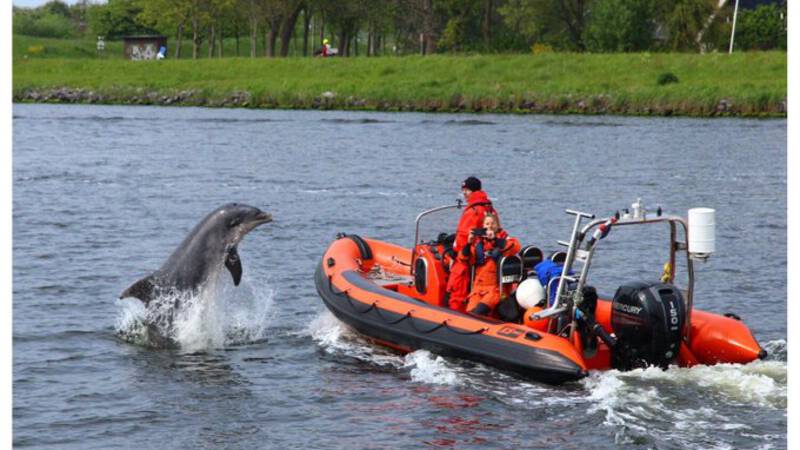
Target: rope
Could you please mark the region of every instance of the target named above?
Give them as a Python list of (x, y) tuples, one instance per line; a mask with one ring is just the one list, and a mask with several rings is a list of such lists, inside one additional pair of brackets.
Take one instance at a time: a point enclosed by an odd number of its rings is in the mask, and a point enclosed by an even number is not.
[(368, 308), (362, 311), (361, 311), (357, 308), (353, 302), (353, 301), (350, 296), (345, 293), (344, 292), (345, 297), (350, 305), (352, 309), (360, 314), (365, 314), (376, 308), (376, 303), (378, 302), (373, 302)]
[(441, 328), (446, 326), (447, 321), (445, 320), (438, 324), (428, 330), (422, 330), (420, 329), (415, 325), (413, 320), (410, 322), (412, 327), (413, 328), (418, 332), (424, 334), (428, 334), (433, 332)]
[(446, 319), (443, 323), (449, 330), (457, 334), (464, 335), (472, 335), (481, 334), (489, 330), (487, 329), (489, 328), (481, 328), (477, 330), (473, 331), (461, 331), (456, 328), (451, 327)]
[(366, 309), (361, 310), (354, 304), (359, 302), (354, 302), (352, 298), (347, 294), (346, 290), (340, 293), (336, 293), (333, 289), (332, 281), (332, 277), (328, 276), (329, 284), (334, 295), (343, 296), (354, 311), (360, 314), (366, 314), (375, 309), (376, 314), (381, 321), (388, 325), (395, 325), (407, 319), (412, 319), (410, 322), (412, 328), (422, 334), (429, 334), (443, 328), (447, 329), (459, 335), (476, 335), (484, 333), (489, 329), (485, 327), (472, 331), (462, 331), (449, 325), (448, 318), (426, 330), (418, 328), (414, 321), (412, 314), (413, 310), (410, 310), (399, 318), (394, 320), (388, 319), (384, 316), (380, 308), (377, 307), (377, 301), (373, 301)]
[[(384, 317), (381, 311), (381, 310), (376, 308), (375, 311), (379, 318), (385, 323), (389, 325), (392, 325), (397, 324), (408, 318), (411, 318), (411, 311), (407, 312), (406, 314), (395, 320), (389, 320)], [(374, 302), (373, 305), (377, 305), (377, 302)]]
[(400, 265), (408, 267), (412, 267), (410, 263), (406, 263), (398, 258), (392, 255), (391, 260), (394, 262)]

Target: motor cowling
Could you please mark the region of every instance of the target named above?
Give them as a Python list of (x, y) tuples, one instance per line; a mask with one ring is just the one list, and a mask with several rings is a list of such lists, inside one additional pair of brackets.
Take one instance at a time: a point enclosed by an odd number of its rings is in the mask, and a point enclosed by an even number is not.
[(612, 354), (612, 366), (617, 369), (628, 370), (652, 365), (666, 367), (677, 359), (686, 323), (686, 308), (682, 293), (674, 285), (655, 282), (633, 282), (621, 286), (617, 289), (612, 303), (611, 320), (612, 327), (617, 339), (617, 343)]

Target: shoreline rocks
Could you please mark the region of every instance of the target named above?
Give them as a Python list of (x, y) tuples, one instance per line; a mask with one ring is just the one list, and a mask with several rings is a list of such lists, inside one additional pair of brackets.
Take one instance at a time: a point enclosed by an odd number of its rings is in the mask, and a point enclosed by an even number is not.
[(367, 110), (385, 111), (501, 113), (524, 114), (558, 114), (664, 116), (713, 117), (787, 117), (786, 99), (776, 103), (744, 104), (723, 97), (713, 105), (687, 102), (644, 104), (615, 103), (611, 96), (605, 95), (578, 97), (571, 95), (542, 100), (523, 97), (505, 99), (495, 98), (470, 99), (458, 94), (447, 100), (432, 99), (421, 101), (397, 100), (393, 101), (364, 99), (353, 96), (343, 97), (327, 90), (312, 98), (279, 99), (269, 95), (258, 98), (245, 91), (235, 91), (223, 96), (209, 97), (199, 90), (186, 90), (170, 92), (150, 91), (143, 89), (112, 88), (103, 90), (63, 87), (26, 89), (13, 94), (13, 102), (46, 103), (146, 105), (228, 107), (276, 109)]

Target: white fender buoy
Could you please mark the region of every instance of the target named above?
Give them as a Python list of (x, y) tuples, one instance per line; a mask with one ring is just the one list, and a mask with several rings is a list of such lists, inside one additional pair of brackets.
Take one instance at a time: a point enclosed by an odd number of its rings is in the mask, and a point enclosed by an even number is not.
[(707, 256), (715, 251), (715, 210), (710, 208), (693, 208), (688, 211), (689, 236), (688, 249), (690, 253), (700, 256)]
[(516, 291), (516, 297), (519, 305), (526, 310), (538, 304), (545, 299), (545, 293), (543, 288), (538, 280), (534, 278), (528, 278), (520, 283)]

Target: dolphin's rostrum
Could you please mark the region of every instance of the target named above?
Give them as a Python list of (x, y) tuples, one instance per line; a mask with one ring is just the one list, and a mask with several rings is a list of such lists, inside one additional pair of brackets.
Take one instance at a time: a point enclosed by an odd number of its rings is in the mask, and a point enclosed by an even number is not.
[(235, 285), (239, 285), (242, 275), (242, 265), (237, 250), (237, 245), (247, 233), (262, 224), (273, 221), (271, 215), (251, 206), (231, 202), (218, 208), (206, 216), (189, 234), (168, 259), (158, 270), (134, 283), (121, 294), (119, 298), (136, 297), (146, 305), (162, 293), (178, 291), (193, 291), (201, 287), (223, 262), (231, 274)]

